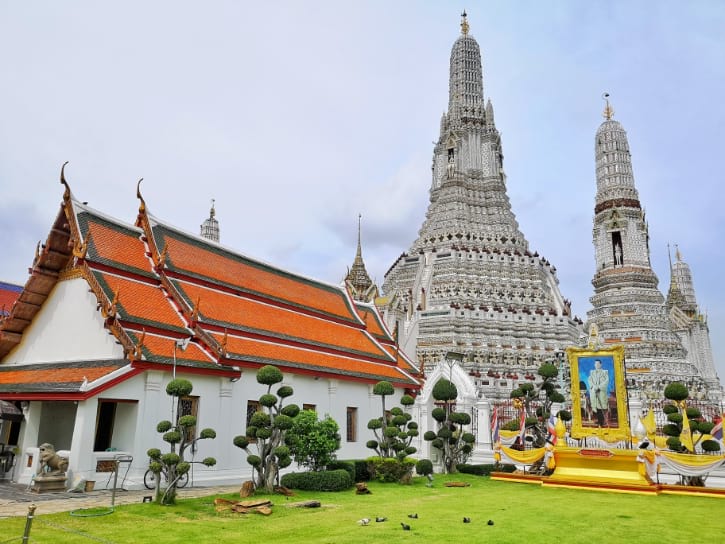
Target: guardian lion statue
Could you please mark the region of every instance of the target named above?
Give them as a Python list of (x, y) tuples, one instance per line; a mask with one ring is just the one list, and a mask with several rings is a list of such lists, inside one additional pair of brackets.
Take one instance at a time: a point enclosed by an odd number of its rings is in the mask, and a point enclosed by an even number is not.
[(48, 443), (44, 443), (39, 448), (39, 452), (40, 460), (36, 474), (38, 477), (57, 476), (64, 475), (68, 468), (69, 464), (68, 459), (60, 456), (56, 453), (54, 445)]

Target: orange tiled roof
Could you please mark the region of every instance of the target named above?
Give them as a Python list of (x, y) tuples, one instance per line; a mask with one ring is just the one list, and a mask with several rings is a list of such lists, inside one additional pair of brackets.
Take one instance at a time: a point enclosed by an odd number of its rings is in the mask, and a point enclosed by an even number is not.
[(89, 245), (86, 258), (90, 261), (96, 261), (110, 265), (122, 265), (123, 268), (137, 272), (150, 273), (151, 269), (150, 260), (146, 257), (144, 244), (140, 239), (141, 232), (137, 232), (132, 227), (113, 224), (102, 218), (90, 214), (86, 211), (78, 214), (78, 220), (85, 237)]
[[(330, 372), (374, 380), (384, 379), (397, 383), (411, 384), (415, 382), (397, 367), (382, 363), (376, 363), (353, 358), (329, 354), (252, 339), (233, 336), (227, 336), (227, 358), (266, 364), (272, 364), (284, 367), (304, 368), (313, 371)], [(221, 342), (223, 336), (215, 334), (216, 339)]]
[(118, 292), (118, 309), (121, 318), (143, 324), (165, 328), (172, 328), (186, 332), (185, 324), (159, 286), (106, 273), (95, 271), (94, 273), (110, 301), (113, 299), (116, 292)]
[[(143, 334), (142, 349), (145, 360), (155, 362), (172, 363), (174, 355), (174, 343), (179, 339), (147, 333), (141, 333), (136, 331), (131, 334), (136, 342), (140, 342)], [(210, 355), (203, 350), (195, 343), (189, 343), (186, 350), (176, 349), (176, 358), (177, 364), (189, 364), (198, 363), (214, 365), (217, 364)]]
[(0, 316), (7, 315), (15, 302), (19, 297), (23, 290), (22, 286), (12, 284), (3, 282), (0, 282)]
[(392, 341), (392, 339), (384, 329), (379, 317), (379, 315), (376, 311), (369, 307), (360, 305), (356, 305), (357, 312), (365, 324), (368, 331), (373, 335), (378, 338)]
[(205, 322), (211, 320), (236, 329), (319, 345), (333, 349), (361, 353), (393, 362), (383, 349), (360, 329), (333, 321), (311, 316), (295, 311), (228, 294), (183, 282), (173, 282), (192, 304), (199, 300), (200, 314)]
[(162, 227), (158, 227), (154, 229), (158, 247), (168, 246), (167, 265), (171, 270), (188, 273), (194, 276), (209, 279), (243, 291), (249, 292), (338, 317), (349, 321), (358, 322), (349, 301), (342, 290), (276, 269), (190, 238), (184, 239), (176, 232), (171, 232)]
[(128, 361), (119, 360), (73, 363), (44, 363), (25, 365), (0, 366), (0, 392), (19, 393), (28, 391), (37, 392), (65, 392), (78, 391), (83, 381), (92, 382), (115, 371), (124, 366), (128, 366)]

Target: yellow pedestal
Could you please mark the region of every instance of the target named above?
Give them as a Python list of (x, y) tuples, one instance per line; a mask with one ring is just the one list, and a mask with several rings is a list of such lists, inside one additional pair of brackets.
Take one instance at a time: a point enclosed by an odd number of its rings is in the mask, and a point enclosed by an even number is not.
[(625, 493), (657, 493), (657, 486), (648, 480), (641, 470), (642, 466), (637, 460), (638, 451), (634, 450), (559, 447), (558, 447), (555, 450), (556, 469), (553, 474), (542, 481), (543, 485), (550, 486), (580, 488), (596, 488)]

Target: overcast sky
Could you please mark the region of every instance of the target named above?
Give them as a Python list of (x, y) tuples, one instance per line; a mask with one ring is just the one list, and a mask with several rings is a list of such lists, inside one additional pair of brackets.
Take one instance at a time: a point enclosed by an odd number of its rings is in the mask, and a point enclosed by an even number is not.
[(636, 185), (650, 224), (652, 262), (663, 292), (669, 287), (667, 244), (678, 244), (685, 261), (691, 266), (699, 305), (707, 313), (719, 375), (725, 379), (725, 294), (721, 280), (725, 241), (721, 195), (725, 108), (725, 3), (718, 1), (468, 1), (460, 6), (449, 2), (369, 1), (162, 2), (0, 1), (0, 232), (4, 241), (0, 280), (23, 284), (38, 240), (45, 240), (63, 195), (58, 176), (61, 164), (68, 159), (67, 176), (75, 197), (108, 214), (132, 223), (136, 214), (135, 183), (143, 176), (142, 192), (153, 215), (196, 234), (214, 197), (224, 246), (313, 278), (338, 283), (354, 259), (358, 213), (362, 214), (363, 255), (369, 272), (380, 285), (389, 266), (415, 239), (427, 209), (433, 141), (438, 137), (440, 115), (446, 108), (450, 48), (459, 34), (460, 13), (464, 7), (484, 57), (484, 95), (493, 102), (497, 127), (501, 131), (511, 205), (531, 248), (556, 265), (563, 295), (573, 301), (573, 312), (585, 319), (593, 289), (594, 134), (602, 119), (602, 92), (609, 92), (616, 117), (628, 131)]

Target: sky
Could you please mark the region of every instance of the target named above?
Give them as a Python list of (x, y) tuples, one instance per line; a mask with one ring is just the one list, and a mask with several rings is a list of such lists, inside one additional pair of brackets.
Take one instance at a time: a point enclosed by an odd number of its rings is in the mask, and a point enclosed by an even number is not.
[(370, 1), (123, 1), (0, 1), (0, 233), (5, 253), (0, 264), (0, 280), (24, 284), (38, 241), (46, 239), (63, 197), (57, 175), (67, 160), (66, 177), (76, 198), (107, 214), (132, 223), (138, 207), (135, 192), (138, 178), (150, 213), (183, 230), (197, 234), (214, 198), (222, 244), (246, 255), (316, 279), (339, 284), (355, 256), (358, 214), (362, 214), (362, 253), (370, 275), (381, 286), (386, 270), (414, 242), (427, 210), (433, 147), (448, 100), (449, 57), (464, 8), (483, 55), (485, 97), (491, 99), (502, 141), (511, 206), (532, 251), (537, 251), (557, 267), (562, 294), (573, 301), (573, 313), (586, 319), (595, 268), (592, 230), (595, 190), (594, 135), (602, 119), (602, 94), (608, 91), (616, 117), (628, 132), (636, 187), (649, 222), (651, 261), (665, 294), (669, 285), (668, 244), (678, 246), (693, 275), (698, 303), (708, 318), (718, 374), (725, 380), (725, 294), (720, 277), (725, 255), (725, 224), (720, 197), (725, 119), (725, 3), (716, 0), (668, 1), (609, 0), (605, 2), (499, 0), (456, 2)]

